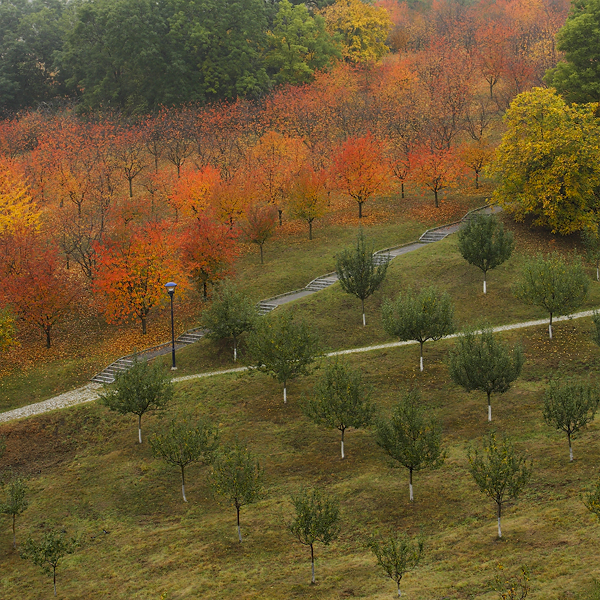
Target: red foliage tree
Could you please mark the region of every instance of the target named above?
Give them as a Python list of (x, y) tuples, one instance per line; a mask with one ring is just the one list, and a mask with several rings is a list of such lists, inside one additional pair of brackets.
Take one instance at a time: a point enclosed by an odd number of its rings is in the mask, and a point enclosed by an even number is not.
[(204, 299), (208, 298), (208, 286), (230, 275), (233, 262), (238, 253), (237, 245), (238, 231), (226, 225), (219, 223), (206, 214), (194, 219), (183, 233), (180, 244), (182, 264), (186, 272), (190, 274), (192, 280), (201, 291)]
[(245, 221), (241, 225), (242, 232), (247, 240), (251, 243), (258, 245), (260, 249), (261, 264), (264, 264), (263, 245), (275, 234), (278, 214), (276, 208), (270, 205), (256, 202), (252, 204), (247, 208)]
[(456, 184), (464, 168), (463, 163), (453, 150), (431, 150), (424, 148), (419, 152), (411, 155), (411, 178), (418, 183), (425, 186), (434, 193), (435, 203), (435, 207), (439, 209), (439, 199), (438, 194), (441, 190), (452, 186)]

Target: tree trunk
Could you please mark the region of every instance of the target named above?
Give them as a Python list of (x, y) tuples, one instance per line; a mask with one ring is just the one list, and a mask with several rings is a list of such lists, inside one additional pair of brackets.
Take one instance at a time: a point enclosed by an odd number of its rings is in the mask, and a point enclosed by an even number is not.
[(398, 591), (398, 597), (401, 597), (400, 583), (398, 582), (397, 581)]
[(345, 428), (342, 428), (341, 431), (341, 458), (343, 459), (345, 458), (344, 449), (344, 438)]
[(488, 422), (491, 422), (492, 420), (491, 401), (491, 392), (488, 391), (487, 393), (488, 399)]
[(204, 302), (206, 302), (208, 298), (207, 291), (207, 280), (203, 281), (203, 298)]
[(553, 339), (552, 324), (552, 313), (550, 313), (549, 331), (549, 339), (551, 340)]
[(240, 506), (236, 504), (237, 518), (237, 524), (238, 538), (240, 543), (242, 542), (242, 538), (240, 524)]
[(404, 183), (405, 182), (401, 182), (401, 198), (403, 199), (405, 198)]
[(233, 357), (235, 363), (237, 360), (237, 341), (235, 335), (233, 338)]
[(597, 264), (597, 270), (596, 268), (597, 274), (597, 281), (600, 281), (600, 265)]
[(259, 244), (260, 248), (260, 254), (261, 264), (264, 264), (263, 251), (263, 244)]
[(361, 201), (358, 202), (359, 210), (359, 219), (362, 219), (362, 206), (363, 202)]
[(420, 371), (423, 372), (423, 342), (420, 342)]
[(410, 502), (414, 502), (413, 489), (413, 483), (412, 479), (413, 469), (409, 467), (409, 496)]
[(314, 555), (314, 551), (313, 544), (310, 544), (311, 552), (311, 584), (315, 584), (315, 572)]
[(129, 184), (129, 197), (132, 198), (133, 198), (132, 180), (132, 178), (128, 178)]
[(502, 537), (501, 526), (501, 504), (499, 503), (497, 503), (498, 509), (498, 538), (500, 538)]
[(142, 327), (142, 331), (143, 335), (146, 335), (147, 331), (146, 317), (144, 316), (141, 317)]
[(313, 239), (312, 232), (312, 220), (310, 220), (308, 221), (309, 227), (309, 240), (311, 240)]
[(279, 226), (281, 227), (282, 225), (282, 214), (283, 210), (282, 209), (278, 209)]
[(138, 415), (138, 428), (139, 444), (142, 444), (142, 439), (141, 422), (142, 416), (140, 415)]
[(478, 173), (476, 170), (475, 175), (475, 188), (478, 189), (479, 187), (479, 180)]
[(571, 440), (571, 434), (568, 432), (567, 432), (569, 448), (570, 462), (573, 462), (573, 454)]
[(49, 348), (51, 347), (51, 327), (45, 327), (44, 330), (46, 337), (46, 347)]
[(439, 208), (438, 193), (438, 191), (436, 190), (434, 190), (435, 206), (437, 208)]
[(187, 500), (185, 492), (185, 482), (184, 471), (184, 467), (185, 466), (181, 465), (181, 469), (182, 487), (182, 494), (184, 502), (188, 503), (187, 502)]
[(483, 289), (483, 293), (485, 294), (487, 293), (486, 280), (486, 272), (484, 272)]
[(17, 546), (16, 543), (16, 526), (15, 528), (16, 522), (16, 514), (13, 514), (12, 524), (13, 538), (13, 547), (16, 551)]
[(286, 383), (284, 383), (283, 393), (283, 397), (284, 403), (287, 403), (287, 390)]
[(56, 566), (53, 565), (53, 580), (54, 594), (55, 598), (57, 596), (56, 583)]
[(366, 325), (366, 322), (364, 304), (364, 299), (361, 299), (362, 307), (362, 313), (363, 327), (367, 326)]

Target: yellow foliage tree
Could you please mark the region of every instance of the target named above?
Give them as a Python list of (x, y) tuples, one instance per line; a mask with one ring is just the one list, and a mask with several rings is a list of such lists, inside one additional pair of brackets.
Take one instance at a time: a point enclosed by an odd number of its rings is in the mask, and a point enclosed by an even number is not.
[(342, 50), (342, 55), (345, 60), (355, 63), (365, 63), (379, 60), (388, 53), (389, 49), (386, 44), (386, 40), (393, 26), (388, 12), (383, 8), (364, 3), (360, 0), (337, 0), (334, 4), (324, 9), (322, 13), (326, 21), (327, 30), (334, 36), (341, 38)]
[(496, 153), (496, 159), (489, 170), (501, 180), (494, 194), (494, 199), (508, 212), (514, 214), (516, 220), (524, 220), (526, 216), (534, 216), (533, 224), (549, 228), (552, 232), (565, 235), (597, 225), (600, 206), (600, 132), (595, 114), (598, 104), (567, 105), (554, 89), (535, 88), (530, 92), (522, 93), (515, 98), (505, 116), (507, 130)]
[(29, 193), (28, 187), (7, 161), (1, 161), (0, 166), (0, 235), (14, 232), (19, 230), (37, 226), (39, 219), (40, 212), (33, 201)]

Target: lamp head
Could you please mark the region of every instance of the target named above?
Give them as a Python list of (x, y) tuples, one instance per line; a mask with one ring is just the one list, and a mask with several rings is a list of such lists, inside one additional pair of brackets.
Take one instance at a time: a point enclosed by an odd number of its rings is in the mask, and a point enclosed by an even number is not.
[(168, 282), (170, 283), (166, 283), (165, 286), (169, 295), (171, 296), (174, 294), (177, 284), (173, 282)]

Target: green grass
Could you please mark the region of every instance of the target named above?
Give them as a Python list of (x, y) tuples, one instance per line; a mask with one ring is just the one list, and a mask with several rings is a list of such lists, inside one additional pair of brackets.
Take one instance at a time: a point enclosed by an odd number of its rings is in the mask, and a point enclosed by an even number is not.
[[(339, 459), (339, 432), (321, 429), (303, 418), (298, 406), (301, 393), (308, 393), (316, 375), (291, 383), (288, 406), (282, 404), (280, 386), (264, 375), (221, 376), (177, 385), (177, 407), (208, 415), (220, 425), (224, 444), (237, 438), (249, 444), (266, 469), (265, 499), (242, 510), (243, 545), (237, 544), (234, 508), (217, 502), (207, 483), (207, 468), (191, 467), (188, 476), (188, 506), (181, 501), (177, 470), (152, 459), (146, 438), (167, 421), (151, 415), (143, 423), (146, 443), (137, 446), (135, 418), (116, 416), (99, 405), (87, 405), (0, 427), (9, 440), (5, 461), (31, 474), (30, 508), (18, 521), (19, 539), (54, 525), (82, 535), (83, 547), (59, 568), (59, 593), (64, 598), (241, 598), (391, 598), (395, 587), (382, 577), (363, 541), (376, 531), (421, 531), (427, 540), (423, 565), (403, 581), (402, 589), (409, 598), (496, 598), (487, 589), (499, 562), (510, 572), (527, 563), (532, 571), (532, 599), (558, 598), (570, 591), (578, 599), (600, 573), (596, 558), (600, 527), (580, 501), (581, 492), (597, 478), (597, 422), (574, 441), (575, 463), (569, 464), (566, 440), (541, 420), (541, 394), (548, 377), (560, 367), (566, 372), (596, 375), (600, 366), (599, 350), (588, 340), (589, 320), (558, 323), (553, 344), (537, 327), (512, 333), (504, 338), (524, 343), (527, 361), (523, 376), (504, 397), (493, 397), (494, 428), (511, 434), (519, 448), (534, 459), (534, 478), (521, 499), (507, 508), (503, 522), (504, 541), (497, 541), (494, 505), (477, 491), (466, 470), (466, 449), (487, 431), (485, 394), (466, 394), (450, 383), (444, 361), (450, 340), (429, 345), (425, 373), (419, 373), (414, 346), (351, 356), (348, 360), (361, 369), (375, 390), (374, 399), (381, 413), (388, 413), (403, 388), (418, 384), (425, 403), (442, 421), (449, 458), (443, 468), (415, 475), (415, 505), (408, 503), (407, 475), (403, 469), (391, 469), (368, 431), (350, 431), (346, 439), (347, 460)], [(317, 586), (310, 586), (309, 552), (289, 536), (284, 525), (290, 516), (289, 495), (304, 485), (319, 485), (340, 498), (343, 517), (342, 535), (329, 547), (317, 546)], [(0, 538), (1, 583), (6, 598), (35, 598), (50, 594), (50, 580), (11, 551), (9, 520), (4, 518)]]

